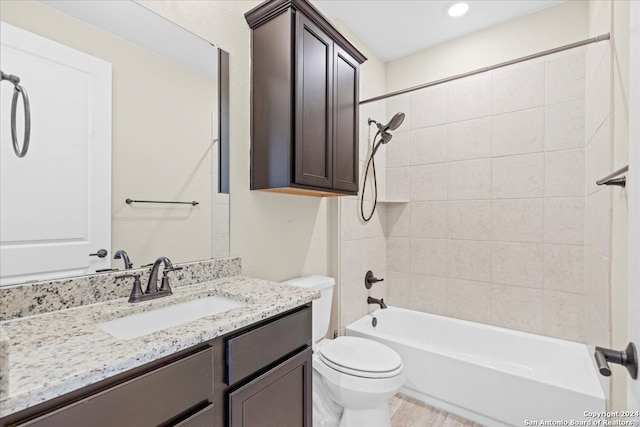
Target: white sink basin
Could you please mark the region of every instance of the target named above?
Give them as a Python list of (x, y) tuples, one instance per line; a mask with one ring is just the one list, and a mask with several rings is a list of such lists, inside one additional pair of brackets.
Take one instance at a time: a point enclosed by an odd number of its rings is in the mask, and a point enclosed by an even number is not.
[(129, 339), (138, 337), (213, 315), (246, 305), (246, 303), (223, 297), (212, 296), (127, 316), (110, 321), (96, 325), (116, 338), (123, 339)]

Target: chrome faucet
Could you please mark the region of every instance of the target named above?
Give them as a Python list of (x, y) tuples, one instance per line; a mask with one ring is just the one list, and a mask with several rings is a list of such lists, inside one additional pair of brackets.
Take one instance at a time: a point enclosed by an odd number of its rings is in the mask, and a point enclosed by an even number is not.
[(382, 298), (380, 299), (376, 299), (369, 296), (367, 299), (367, 303), (370, 304), (379, 304), (382, 310), (387, 308), (387, 306)]
[(130, 260), (128, 255), (125, 250), (119, 250), (116, 251), (113, 258), (116, 259), (123, 259), (125, 271), (127, 269), (132, 269), (133, 265)]

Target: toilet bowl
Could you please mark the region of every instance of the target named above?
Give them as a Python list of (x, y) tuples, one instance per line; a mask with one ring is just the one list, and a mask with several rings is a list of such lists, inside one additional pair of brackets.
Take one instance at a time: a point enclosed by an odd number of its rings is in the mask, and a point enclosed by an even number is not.
[[(390, 419), (388, 401), (402, 387), (404, 380), (400, 356), (390, 348), (372, 340), (355, 337), (339, 337), (333, 340), (323, 340), (317, 345), (313, 359), (313, 369), (319, 373), (327, 396), (337, 403), (343, 409), (339, 427), (390, 427)], [(314, 420), (314, 426), (327, 426), (326, 419)]]
[(284, 283), (320, 291), (321, 297), (313, 302), (313, 399), (313, 427), (391, 427), (388, 400), (403, 386), (404, 378), (401, 358), (394, 350), (376, 341), (358, 337), (338, 337), (332, 340), (324, 338), (328, 330), (334, 279), (321, 276), (309, 276), (290, 280)]

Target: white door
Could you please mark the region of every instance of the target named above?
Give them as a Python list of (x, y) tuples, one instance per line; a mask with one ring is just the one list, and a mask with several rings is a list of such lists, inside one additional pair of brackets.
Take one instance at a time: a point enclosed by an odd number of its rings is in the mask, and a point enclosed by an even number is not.
[[(5, 73), (17, 75), (28, 94), (31, 106), (31, 143), (26, 157), (18, 158), (13, 153), (10, 122), (13, 85), (5, 80), (0, 86), (0, 285), (86, 273), (110, 266), (111, 130), (111, 64), (3, 22), (0, 26), (0, 66)], [(22, 142), (23, 122), (22, 105), (18, 104), (18, 140)], [(104, 248), (110, 253), (104, 258), (88, 255)]]
[[(629, 118), (630, 124), (628, 189), (629, 201), (629, 267), (628, 312), (628, 330), (629, 340), (635, 343), (636, 347), (640, 350), (640, 2), (631, 1), (630, 6), (630, 21), (631, 25), (630, 48), (630, 75)], [(640, 410), (640, 380), (627, 379), (627, 405), (629, 410)]]

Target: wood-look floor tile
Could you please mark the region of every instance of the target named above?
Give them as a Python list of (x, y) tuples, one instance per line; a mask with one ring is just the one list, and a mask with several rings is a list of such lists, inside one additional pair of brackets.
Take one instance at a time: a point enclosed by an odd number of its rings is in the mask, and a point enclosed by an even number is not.
[(481, 425), (461, 417), (436, 408), (431, 407), (421, 402), (401, 394), (398, 394), (389, 401), (392, 427), (428, 427), (432, 426), (439, 427), (483, 427)]

